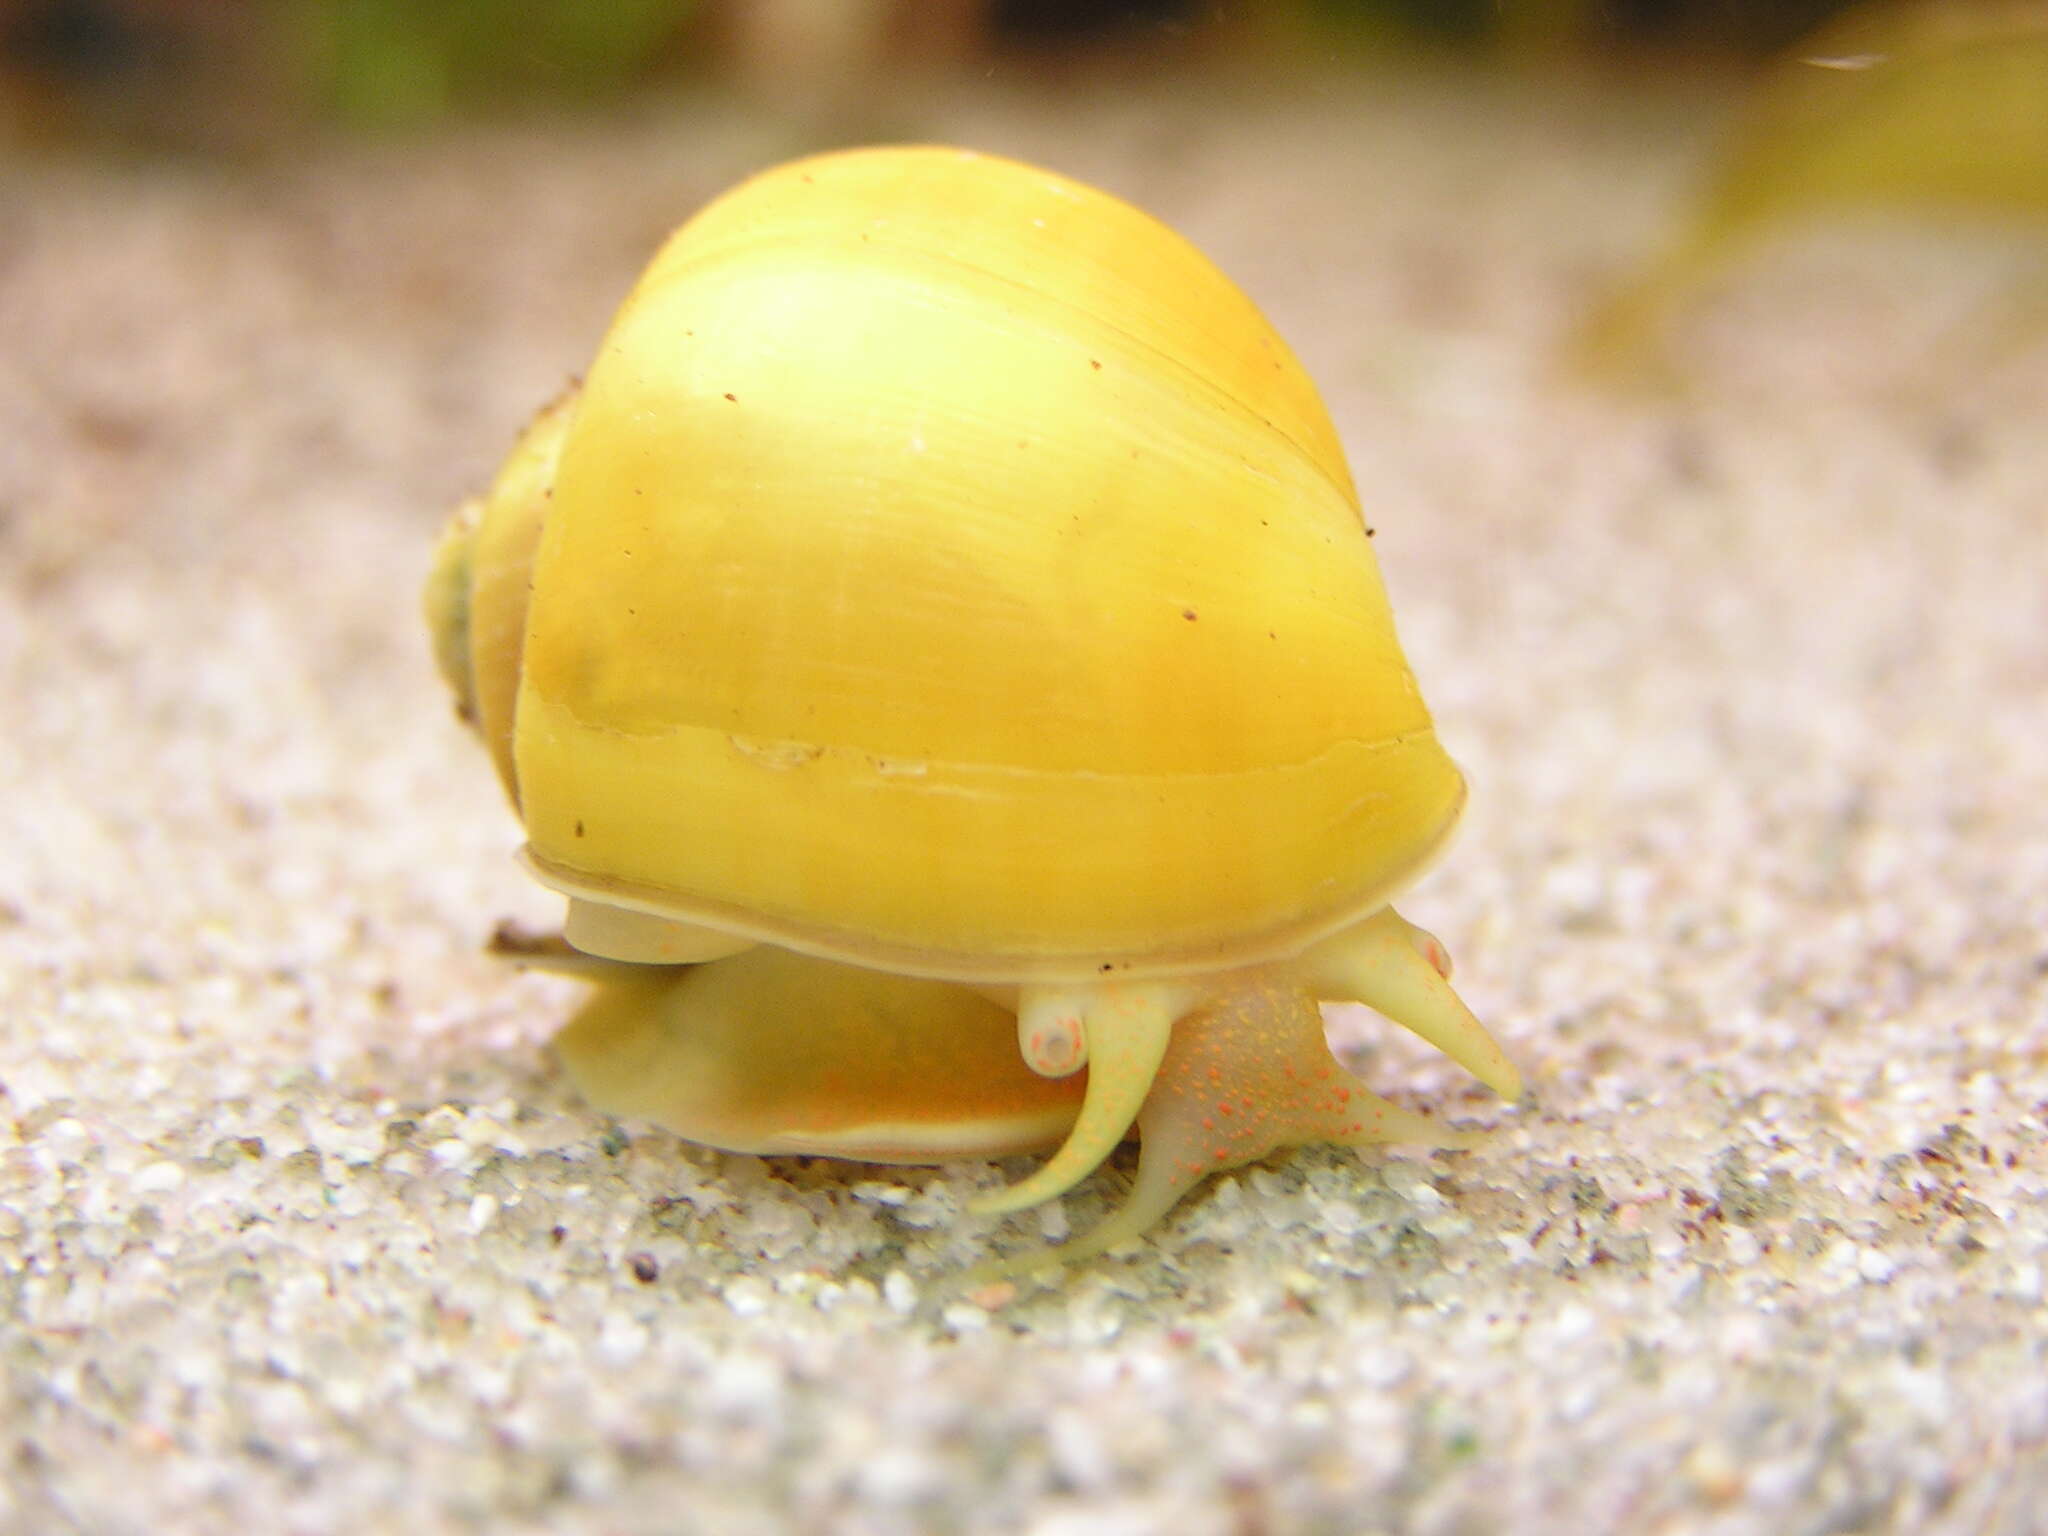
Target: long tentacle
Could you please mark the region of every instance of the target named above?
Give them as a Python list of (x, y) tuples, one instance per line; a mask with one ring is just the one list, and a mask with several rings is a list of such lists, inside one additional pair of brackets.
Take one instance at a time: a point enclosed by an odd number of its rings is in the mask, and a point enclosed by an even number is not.
[[(1016, 1184), (973, 1201), (969, 1209), (981, 1214), (1006, 1214), (1062, 1195), (1094, 1170), (1127, 1135), (1148, 1095), (1170, 1040), (1176, 1016), (1187, 1006), (1187, 988), (1172, 983), (1113, 983), (1089, 990), (1079, 1009), (1089, 1071), (1081, 1111), (1068, 1138), (1040, 1169)], [(1033, 1011), (1033, 988), (1025, 988), (1022, 1011)]]
[(1309, 949), (1298, 962), (1299, 971), (1319, 997), (1362, 1002), (1426, 1040), (1510, 1102), (1520, 1096), (1519, 1071), (1447, 982), (1448, 957), (1434, 936), (1410, 924), (1390, 907)]

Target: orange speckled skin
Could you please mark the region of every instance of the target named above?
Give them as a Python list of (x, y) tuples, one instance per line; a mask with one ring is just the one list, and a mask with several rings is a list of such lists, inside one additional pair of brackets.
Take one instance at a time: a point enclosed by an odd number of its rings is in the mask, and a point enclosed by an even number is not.
[(1315, 998), (1282, 972), (1263, 970), (1241, 973), (1216, 1001), (1179, 1024), (1138, 1124), (1149, 1164), (1155, 1159), (1180, 1192), (1213, 1172), (1251, 1162), (1286, 1147), (1316, 1144), (1359, 1144), (1401, 1139), (1442, 1140), (1446, 1132), (1367, 1091), (1332, 1055)]
[[(1304, 1008), (1290, 999), (1245, 998), (1241, 994), (1196, 1015), (1192, 1027), (1178, 1031), (1153, 1087), (1158, 1112), (1140, 1118), (1145, 1143), (1191, 1183), (1214, 1170), (1240, 1165), (1292, 1144), (1347, 1141), (1366, 1127), (1354, 1080), (1331, 1060), (1311, 997)], [(1262, 992), (1282, 990), (1285, 983), (1258, 977), (1245, 984)]]

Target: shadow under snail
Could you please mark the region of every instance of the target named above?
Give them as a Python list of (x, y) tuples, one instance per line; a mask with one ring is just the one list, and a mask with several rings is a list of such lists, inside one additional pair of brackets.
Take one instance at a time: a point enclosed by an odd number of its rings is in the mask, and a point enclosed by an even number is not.
[(952, 148), (881, 148), (822, 155), (767, 171), (713, 202), (668, 240), (625, 302), (581, 384), (530, 424), (487, 494), (461, 509), (440, 544), (425, 600), (439, 662), (519, 812), (531, 874), (569, 900), (555, 963), (597, 987), (556, 1045), (589, 1100), (723, 1149), (917, 1163), (1055, 1149), (1036, 1172), (973, 1207), (1011, 1213), (1067, 1192), (1136, 1128), (1142, 1147), (1134, 1186), (1122, 1208), (1080, 1239), (999, 1266), (1009, 1273), (1091, 1255), (1145, 1230), (1206, 1175), (1306, 1143), (1464, 1145), (1465, 1138), (1371, 1094), (1329, 1052), (1317, 1000), (1357, 1000), (1413, 1030), (1509, 1099), (1517, 1072), (1452, 990), (1443, 948), (1387, 905), (1444, 844), (1465, 798), (1398, 643), (1350, 473), (1315, 387), (1251, 302), (1189, 243), (1124, 202), (1038, 168)]

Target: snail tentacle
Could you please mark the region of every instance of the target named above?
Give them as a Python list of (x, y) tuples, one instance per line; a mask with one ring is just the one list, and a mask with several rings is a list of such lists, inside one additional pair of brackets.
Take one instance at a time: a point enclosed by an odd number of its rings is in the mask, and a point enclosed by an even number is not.
[(1439, 941), (1387, 908), (1311, 948), (1297, 962), (1302, 976), (1318, 997), (1363, 1003), (1426, 1040), (1509, 1102), (1520, 1096), (1520, 1074), (1501, 1048), (1446, 981), (1450, 960)]
[(1055, 1078), (1068, 1076), (1089, 1063), (1089, 1045), (1084, 1020), (1089, 1000), (1088, 988), (1026, 988), (1017, 1001), (1019, 1046), (1026, 1064), (1038, 1075)]
[[(1081, 1110), (1065, 1142), (1037, 1171), (1018, 1183), (975, 1200), (970, 1208), (980, 1215), (1007, 1214), (1058, 1197), (1090, 1174), (1128, 1134), (1146, 1100), (1171, 1038), (1175, 1020), (1190, 1007), (1194, 995), (1186, 985), (1170, 982), (1110, 983), (1083, 989), (1059, 989), (1069, 1000), (1078, 994), (1084, 1000), (1078, 1014), (1090, 1069)], [(1046, 989), (1026, 986), (1020, 998), (1020, 1020), (1040, 1010)]]

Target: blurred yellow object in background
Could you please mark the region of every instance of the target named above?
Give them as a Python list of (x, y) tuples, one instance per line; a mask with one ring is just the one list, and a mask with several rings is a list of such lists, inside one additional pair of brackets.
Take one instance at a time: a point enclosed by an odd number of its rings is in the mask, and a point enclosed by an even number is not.
[(2009, 214), (2037, 220), (2048, 213), (2048, 5), (2036, 0), (1942, 2), (1863, 7), (1792, 48), (1761, 81), (1693, 207), (1683, 215), (1667, 246), (1586, 318), (1569, 345), (1570, 362), (1594, 376), (1637, 376), (1656, 367), (1662, 329), (1707, 280), (1764, 237), (1805, 220), (1868, 210)]

